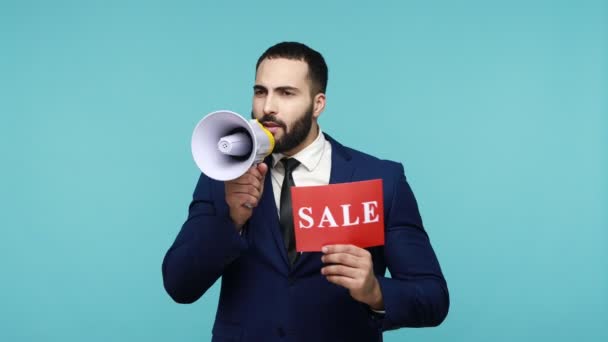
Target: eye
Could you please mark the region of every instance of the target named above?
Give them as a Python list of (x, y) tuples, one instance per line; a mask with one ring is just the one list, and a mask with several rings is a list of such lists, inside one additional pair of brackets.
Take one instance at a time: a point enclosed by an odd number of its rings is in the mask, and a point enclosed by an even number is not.
[(295, 93), (289, 90), (283, 90), (283, 95), (287, 96), (291, 96), (296, 94)]
[(257, 96), (263, 96), (265, 93), (265, 91), (261, 89), (254, 89), (254, 95)]

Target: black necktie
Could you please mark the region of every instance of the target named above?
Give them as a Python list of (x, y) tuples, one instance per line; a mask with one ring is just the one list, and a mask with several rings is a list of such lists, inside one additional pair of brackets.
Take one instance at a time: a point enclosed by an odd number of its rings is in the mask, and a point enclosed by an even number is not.
[(280, 219), (279, 219), (282, 230), (284, 242), (290, 264), (293, 265), (297, 258), (297, 253), (295, 247), (295, 237), (292, 207), (291, 192), (290, 188), (295, 185), (292, 175), (293, 170), (301, 163), (297, 160), (292, 158), (285, 158), (281, 160), (285, 170), (285, 174), (281, 189), (280, 204)]

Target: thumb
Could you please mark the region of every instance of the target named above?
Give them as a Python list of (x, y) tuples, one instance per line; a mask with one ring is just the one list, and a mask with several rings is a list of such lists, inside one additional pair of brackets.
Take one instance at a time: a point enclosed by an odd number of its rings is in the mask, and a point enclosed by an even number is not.
[(268, 165), (265, 163), (259, 163), (257, 167), (262, 177), (266, 177), (265, 176), (268, 170)]

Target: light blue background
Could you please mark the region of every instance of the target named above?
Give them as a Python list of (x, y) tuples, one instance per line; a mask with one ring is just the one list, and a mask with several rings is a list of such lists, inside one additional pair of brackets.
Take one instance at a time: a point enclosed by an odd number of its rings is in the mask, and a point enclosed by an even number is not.
[(217, 300), (217, 285), (194, 305), (174, 304), (162, 288), (161, 259), (183, 223), (198, 174), (188, 146), (194, 124), (209, 111), (224, 108), (249, 113), (255, 60), (268, 46), (287, 39), (305, 42), (323, 53), (330, 67), (327, 109), (321, 119), (322, 128), (343, 143), (381, 157), (402, 161), (449, 284), (452, 304), (445, 324), (435, 329), (403, 329), (385, 334), (386, 341), (608, 341), (608, 5), (606, 1), (403, 1), (388, 2), (289, 1), (171, 1), (1, 1), (0, 8), (0, 341), (209, 341)]

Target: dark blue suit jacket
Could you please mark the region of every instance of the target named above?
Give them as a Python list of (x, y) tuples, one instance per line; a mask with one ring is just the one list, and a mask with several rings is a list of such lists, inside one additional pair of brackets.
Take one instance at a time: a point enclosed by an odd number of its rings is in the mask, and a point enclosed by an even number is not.
[[(304, 253), (290, 269), (282, 239), (270, 176), (266, 177), (262, 199), (244, 228), (242, 236), (238, 234), (229, 216), (229, 209), (225, 201), (224, 184), (201, 175), (194, 193), (187, 220), (164, 258), (162, 270), (165, 289), (177, 303), (192, 303), (199, 298), (221, 277), (221, 291), (213, 332), (213, 341), (382, 341), (382, 331), (402, 327), (436, 326), (444, 320), (449, 308), (448, 290), (438, 262), (422, 224), (415, 198), (406, 181), (402, 164), (381, 160), (341, 145), (326, 134), (332, 146), (331, 184), (382, 178), (383, 182), (384, 200), (385, 246), (368, 249), (372, 254), (375, 273), (380, 283), (386, 312), (384, 316), (373, 313), (368, 306), (353, 299), (346, 289), (328, 282), (321, 274), (321, 253)], [(391, 274), (391, 278), (384, 276), (387, 267)]]

